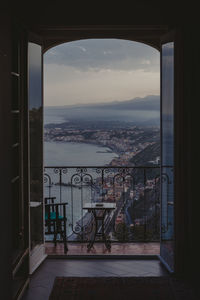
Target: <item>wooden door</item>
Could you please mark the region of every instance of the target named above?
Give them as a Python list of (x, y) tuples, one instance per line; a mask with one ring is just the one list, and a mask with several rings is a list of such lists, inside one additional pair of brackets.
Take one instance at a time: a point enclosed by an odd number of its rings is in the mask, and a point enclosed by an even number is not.
[(170, 272), (174, 272), (174, 101), (175, 103), (174, 94), (174, 47), (175, 49), (174, 33), (171, 33), (163, 37), (161, 45), (161, 222), (160, 259), (166, 266)]
[(44, 243), (44, 214), (43, 191), (43, 63), (42, 44), (40, 38), (33, 34), (29, 36), (28, 49), (28, 82), (29, 116), (29, 153), (30, 195), (30, 267), (30, 274), (34, 271), (46, 257)]

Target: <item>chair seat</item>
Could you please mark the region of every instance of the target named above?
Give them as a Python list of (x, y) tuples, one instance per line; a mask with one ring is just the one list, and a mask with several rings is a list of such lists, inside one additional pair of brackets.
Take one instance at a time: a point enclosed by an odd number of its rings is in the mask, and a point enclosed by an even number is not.
[[(54, 221), (55, 219), (56, 221), (56, 212), (50, 212), (50, 220)], [(45, 213), (45, 221), (49, 220), (49, 214), (47, 213)], [(64, 218), (62, 216), (58, 216), (58, 219), (61, 220)]]

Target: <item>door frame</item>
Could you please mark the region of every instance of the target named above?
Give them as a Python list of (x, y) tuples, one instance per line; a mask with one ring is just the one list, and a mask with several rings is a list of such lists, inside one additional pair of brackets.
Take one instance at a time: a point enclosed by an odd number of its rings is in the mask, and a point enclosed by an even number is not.
[[(186, 246), (185, 243), (185, 232), (187, 231), (186, 216), (187, 209), (186, 204), (187, 203), (182, 200), (187, 198), (187, 185), (185, 173), (185, 159), (187, 155), (184, 145), (184, 141), (185, 141), (183, 128), (186, 128), (184, 116), (183, 97), (184, 84), (183, 75), (183, 38), (181, 30), (177, 29), (178, 30), (172, 30), (162, 36), (160, 40), (160, 52), (162, 55), (162, 44), (169, 42), (174, 42), (174, 121), (173, 119), (174, 127), (174, 270), (172, 270), (166, 266), (161, 257), (159, 257), (169, 271), (178, 274), (182, 274), (184, 271), (184, 261), (185, 257), (184, 254)], [(162, 58), (160, 55), (160, 66), (162, 69)], [(160, 83), (162, 83), (162, 74), (161, 73)], [(162, 133), (162, 127), (161, 130)]]
[[(29, 219), (29, 246), (30, 250), (29, 263), (29, 273), (32, 274), (40, 265), (46, 258), (48, 254), (45, 254), (45, 248), (44, 229), (45, 231), (44, 224), (44, 207), (43, 194), (43, 190), (42, 192), (42, 201), (41, 205), (43, 206), (43, 230), (42, 228), (43, 234), (43, 241), (42, 243), (37, 245), (31, 250), (31, 231), (30, 216)], [(43, 42), (42, 38), (38, 35), (32, 32), (28, 32), (28, 52), (29, 50), (29, 43), (37, 44), (37, 45), (41, 46), (41, 84), (42, 92), (41, 94), (42, 98), (42, 109), (43, 111), (44, 103), (44, 99), (43, 101), (44, 96), (43, 81)], [(31, 169), (30, 162), (30, 128), (28, 127), (29, 136), (28, 141), (29, 147), (28, 151), (29, 155), (29, 175), (30, 173), (30, 167)], [(34, 205), (34, 203), (31, 204), (30, 199), (29, 201), (29, 217), (31, 214), (31, 205)], [(29, 61), (28, 59), (27, 64), (28, 73), (29, 75)], [(43, 154), (42, 152), (42, 175), (43, 173)], [(28, 79), (28, 96), (29, 94), (29, 77)], [(29, 183), (29, 196), (30, 194), (30, 181)], [(42, 137), (43, 135), (43, 125), (42, 127)], [(28, 58), (29, 58), (29, 52), (28, 54)], [(42, 120), (42, 125), (43, 123), (43, 118)], [(43, 142), (42, 140), (42, 144), (43, 146)], [(30, 124), (29, 121), (28, 124)], [(42, 177), (43, 179), (43, 174)]]
[[(183, 257), (181, 259), (179, 255), (183, 252), (182, 248), (184, 244), (183, 233), (180, 228), (182, 225), (181, 221), (184, 217), (184, 209), (181, 202), (181, 197), (184, 193), (182, 189), (183, 180), (181, 172), (184, 170), (182, 165), (180, 161), (180, 151), (181, 147), (184, 143), (183, 142), (182, 126), (183, 122), (183, 115), (181, 104), (181, 100), (183, 92), (183, 88), (182, 75), (180, 77), (180, 72), (183, 68), (182, 67), (182, 59), (183, 54), (181, 50), (182, 44), (182, 38), (181, 33), (177, 30), (172, 30), (167, 32), (167, 27), (165, 30), (165, 34), (160, 36), (160, 46), (164, 43), (174, 41), (174, 234), (175, 242), (174, 253), (175, 257), (174, 262), (174, 271), (176, 272), (180, 270)], [(42, 38), (36, 34), (32, 33), (29, 34), (29, 41), (39, 43), (44, 46), (43, 49), (43, 53), (48, 49), (58, 44), (73, 40), (72, 36), (67, 41), (67, 30), (61, 40), (57, 40), (56, 35), (58, 33), (58, 29), (56, 29), (56, 33), (54, 31), (52, 34), (52, 38), (49, 43), (52, 44), (47, 46), (47, 40), (45, 40), (45, 30)], [(134, 32), (129, 34), (129, 38), (125, 37), (126, 29), (123, 33), (124, 35), (124, 39), (128, 39), (133, 41), (142, 42), (148, 45), (145, 41), (139, 41), (138, 36), (134, 39)], [(111, 36), (107, 36), (107, 33), (101, 33), (100, 38), (106, 37), (115, 38), (115, 35), (120, 28), (112, 29)], [(88, 38), (96, 38), (95, 30), (92, 30), (92, 34), (88, 33)], [(177, 211), (181, 208), (181, 214)], [(183, 150), (182, 157), (185, 157)], [(74, 36), (78, 35), (75, 31)], [(160, 48), (160, 54), (161, 52), (161, 47)]]

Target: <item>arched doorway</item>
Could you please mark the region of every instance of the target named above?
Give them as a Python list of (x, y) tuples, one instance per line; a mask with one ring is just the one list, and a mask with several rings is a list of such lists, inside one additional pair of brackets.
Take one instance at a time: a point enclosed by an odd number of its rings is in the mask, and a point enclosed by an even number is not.
[[(86, 233), (89, 221), (84, 225), (83, 206), (78, 207), (79, 212), (71, 211), (71, 207), (76, 207), (78, 202), (82, 203), (98, 201), (115, 202), (118, 207), (107, 224), (106, 232), (113, 242), (153, 242), (153, 247), (149, 243), (149, 254), (159, 254), (159, 244), (157, 244), (157, 253), (155, 242), (159, 242), (159, 234), (160, 219), (158, 189), (159, 182), (156, 181), (159, 174), (160, 146), (160, 99), (159, 95), (160, 81), (160, 61), (159, 52), (153, 48), (137, 42), (115, 39), (91, 39), (66, 43), (50, 49), (44, 56), (45, 70), (45, 99), (47, 107), (44, 114), (45, 124), (45, 174), (51, 177), (51, 182), (68, 182), (68, 187), (60, 186), (59, 190), (55, 191), (55, 187), (47, 188), (46, 195), (53, 194), (61, 203), (64, 199), (68, 199), (68, 221), (71, 226), (68, 230), (68, 239), (71, 243), (74, 239), (80, 242), (85, 242), (90, 238)], [(83, 195), (81, 181), (74, 182), (82, 177), (91, 181), (92, 185), (87, 194)], [(53, 163), (61, 168), (61, 179), (52, 179)], [(144, 254), (144, 245), (140, 244), (141, 250), (137, 252), (129, 247), (129, 254)], [(78, 197), (72, 187), (81, 189)], [(81, 174), (76, 173), (81, 167), (85, 166)], [(124, 184), (119, 184), (120, 179), (125, 180)], [(102, 147), (98, 149), (94, 148), (94, 144)], [(62, 171), (69, 171), (64, 177)], [(46, 185), (49, 187), (49, 178)], [(99, 177), (96, 170), (99, 169)]]
[[(169, 201), (168, 201), (169, 199), (168, 200), (165, 200), (166, 203), (165, 203), (165, 211), (167, 207), (167, 212), (168, 212), (168, 204), (170, 204), (168, 203)], [(168, 219), (166, 218), (166, 213), (165, 213), (165, 223), (167, 219), (167, 223), (168, 223)], [(167, 202), (166, 201), (167, 201)], [(164, 206), (163, 207), (164, 207)]]

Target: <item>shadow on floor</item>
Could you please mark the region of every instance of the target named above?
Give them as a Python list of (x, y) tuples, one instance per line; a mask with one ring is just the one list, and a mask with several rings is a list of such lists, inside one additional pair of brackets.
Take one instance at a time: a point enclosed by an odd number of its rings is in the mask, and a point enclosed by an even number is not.
[(75, 277), (106, 277), (110, 276), (113, 277), (150, 276), (168, 276), (168, 273), (161, 264), (159, 260), (156, 260), (116, 259), (53, 259), (47, 258), (43, 263), (34, 273), (31, 278), (30, 285), (24, 295), (22, 299), (25, 300), (46, 300), (49, 296), (56, 276)]

